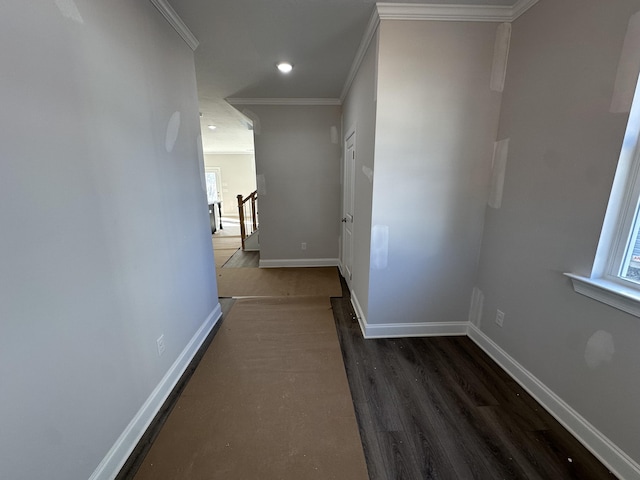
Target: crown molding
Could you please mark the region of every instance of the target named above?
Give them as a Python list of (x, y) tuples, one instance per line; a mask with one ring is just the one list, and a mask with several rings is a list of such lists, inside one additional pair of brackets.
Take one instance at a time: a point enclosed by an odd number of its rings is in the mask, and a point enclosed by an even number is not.
[(511, 21), (513, 21), (519, 17), (523, 14), (540, 0), (518, 0), (512, 8), (512, 16)]
[(511, 11), (512, 7), (504, 6), (457, 5), (429, 4), (405, 4), (377, 3), (376, 8), (381, 20), (421, 20), (450, 21), (470, 21), (493, 22), (507, 22), (511, 20)]
[(158, 9), (168, 22), (183, 39), (192, 50), (195, 51), (199, 45), (199, 42), (183, 21), (171, 6), (167, 0), (150, 0), (153, 5)]
[(539, 0), (519, 0), (512, 6), (482, 5), (461, 5), (427, 4), (376, 3), (376, 10), (381, 20), (420, 20), (453, 21), (500, 22), (511, 22), (535, 4)]
[(344, 101), (363, 60), (367, 50), (376, 33), (380, 20), (377, 8), (375, 7), (368, 24), (353, 61), (349, 72), (341, 93), (340, 98), (341, 102)]
[(341, 105), (341, 100), (338, 98), (226, 98), (225, 100), (232, 105), (265, 105), (288, 106), (336, 106)]
[(375, 7), (356, 54), (341, 93), (339, 100), (344, 101), (354, 79), (381, 20), (418, 20), (451, 21), (506, 22), (512, 22), (540, 0), (519, 0), (512, 6), (494, 6), (426, 4), (376, 3)]

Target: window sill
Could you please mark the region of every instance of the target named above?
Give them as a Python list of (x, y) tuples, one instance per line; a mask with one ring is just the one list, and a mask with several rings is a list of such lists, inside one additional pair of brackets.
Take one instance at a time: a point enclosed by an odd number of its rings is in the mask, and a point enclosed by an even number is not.
[(590, 278), (577, 275), (570, 273), (563, 274), (571, 279), (576, 292), (638, 317), (640, 317), (640, 291), (619, 284), (611, 281), (597, 278)]

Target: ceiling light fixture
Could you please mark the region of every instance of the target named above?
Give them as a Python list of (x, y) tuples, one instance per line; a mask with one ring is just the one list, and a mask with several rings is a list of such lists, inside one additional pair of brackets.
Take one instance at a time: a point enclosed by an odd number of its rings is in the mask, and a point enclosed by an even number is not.
[(210, 130), (214, 130), (218, 127), (214, 125), (208, 125), (208, 127)]
[(281, 63), (277, 64), (277, 68), (283, 73), (290, 73), (293, 68), (293, 66), (291, 64), (283, 62), (284, 63)]

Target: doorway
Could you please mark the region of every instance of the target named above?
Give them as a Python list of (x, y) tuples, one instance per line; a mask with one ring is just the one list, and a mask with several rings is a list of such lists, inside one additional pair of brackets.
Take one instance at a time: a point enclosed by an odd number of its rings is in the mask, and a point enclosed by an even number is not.
[(344, 146), (344, 169), (343, 198), (342, 225), (341, 266), (342, 274), (351, 289), (353, 253), (354, 196), (355, 186), (356, 134), (355, 129), (351, 129), (347, 135)]

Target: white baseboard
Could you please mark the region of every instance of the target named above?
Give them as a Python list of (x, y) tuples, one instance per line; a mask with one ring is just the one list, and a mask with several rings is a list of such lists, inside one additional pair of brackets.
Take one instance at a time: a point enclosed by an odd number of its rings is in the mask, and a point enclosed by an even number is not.
[(311, 267), (339, 266), (339, 259), (335, 258), (322, 258), (320, 259), (283, 259), (261, 260), (259, 262), (259, 267), (263, 268)]
[(467, 334), (467, 322), (425, 322), (423, 323), (404, 323), (382, 324), (369, 324), (365, 323), (363, 335), (366, 339), (387, 338), (416, 337), (445, 336), (463, 336)]
[(351, 303), (353, 307), (361, 329), (362, 334), (366, 339), (366, 326), (367, 324), (365, 315), (359, 302), (356, 297), (355, 292), (351, 291), (350, 297)]
[(212, 312), (211, 312), (179, 356), (150, 395), (88, 480), (110, 480), (115, 478), (162, 406), (212, 329), (222, 316), (221, 305), (218, 303)]
[(459, 336), (467, 334), (467, 330), (468, 322), (436, 322), (414, 323), (374, 324), (368, 323), (361, 307), (354, 292), (351, 292), (351, 301), (358, 319), (362, 333), (365, 339), (388, 338), (415, 337), (442, 336)]
[(640, 465), (626, 454), (544, 384), (515, 360), (473, 324), (469, 324), (468, 336), (546, 409), (553, 416), (605, 465), (620, 478), (627, 480), (640, 480)]

